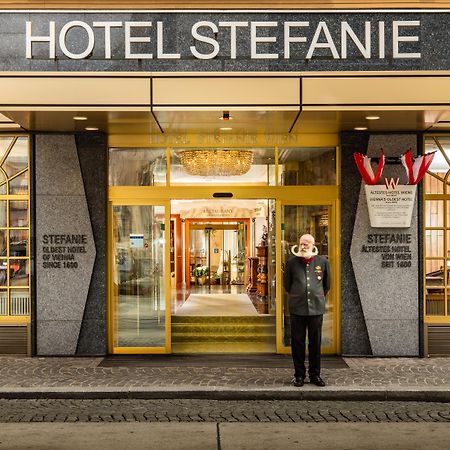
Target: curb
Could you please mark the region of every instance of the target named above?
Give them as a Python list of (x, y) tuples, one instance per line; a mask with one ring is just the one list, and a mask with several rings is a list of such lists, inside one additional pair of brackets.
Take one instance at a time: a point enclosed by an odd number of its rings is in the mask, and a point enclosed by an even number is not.
[(450, 402), (450, 390), (335, 390), (248, 390), (233, 389), (209, 390), (183, 389), (146, 390), (140, 389), (72, 389), (38, 389), (34, 388), (26, 389), (8, 389), (2, 388), (0, 392), (0, 398), (5, 399), (191, 399), (214, 400), (280, 400), (313, 401), (407, 401), (430, 402)]

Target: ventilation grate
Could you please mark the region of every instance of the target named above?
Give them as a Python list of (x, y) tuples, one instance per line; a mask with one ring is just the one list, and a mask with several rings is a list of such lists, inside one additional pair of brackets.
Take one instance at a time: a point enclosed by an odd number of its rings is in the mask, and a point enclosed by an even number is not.
[(28, 355), (28, 326), (0, 326), (0, 355)]
[(430, 325), (427, 327), (428, 339), (428, 354), (431, 356), (450, 356), (450, 326), (444, 326)]

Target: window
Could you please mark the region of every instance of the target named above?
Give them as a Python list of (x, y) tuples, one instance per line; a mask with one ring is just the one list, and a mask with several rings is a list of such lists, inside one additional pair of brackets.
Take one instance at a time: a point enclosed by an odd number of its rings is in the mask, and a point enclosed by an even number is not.
[(28, 136), (11, 136), (1, 135), (0, 140), (0, 318), (10, 316), (30, 316), (30, 260), (29, 237), (30, 233), (29, 216), (29, 142)]
[(450, 171), (450, 136), (428, 136), (425, 141), (425, 152), (435, 151), (436, 153), (432, 163), (424, 179), (424, 224), (425, 290), (425, 317), (431, 317), (450, 318), (450, 187), (449, 183)]

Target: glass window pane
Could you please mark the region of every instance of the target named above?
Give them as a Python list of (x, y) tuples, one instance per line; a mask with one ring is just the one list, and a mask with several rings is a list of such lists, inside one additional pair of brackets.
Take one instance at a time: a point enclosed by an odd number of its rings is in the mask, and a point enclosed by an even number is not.
[[(439, 148), (435, 141), (432, 137), (428, 137), (425, 141), (425, 153), (431, 152), (435, 151), (436, 152), (432, 162), (428, 170), (435, 173), (446, 173), (450, 168), (448, 163), (442, 152)], [(450, 159), (450, 137), (439, 136), (437, 139), (444, 152), (448, 159)]]
[(0, 286), (7, 286), (8, 280), (8, 273), (7, 266), (8, 268), (8, 263), (7, 259), (0, 259)]
[[(426, 173), (424, 177), (423, 185), (424, 187), (424, 192), (427, 194), (443, 194), (444, 192), (444, 183), (435, 177), (427, 173)], [(437, 173), (437, 175), (444, 179), (445, 175), (445, 173)]]
[(8, 314), (7, 295), (7, 291), (5, 290), (0, 290), (0, 316), (4, 316)]
[(28, 171), (27, 171), (22, 174), (12, 179), (9, 183), (9, 188), (10, 194), (19, 195), (27, 195), (28, 193)]
[(279, 170), (280, 178), (279, 183), (286, 186), (291, 185), (336, 185), (336, 148), (279, 148)]
[[(329, 211), (327, 206), (309, 206), (287, 205), (282, 207), (282, 265), (283, 269), (288, 259), (293, 257), (291, 250), (293, 245), (297, 245), (301, 235), (308, 233), (314, 236), (317, 249), (320, 255), (328, 257), (328, 223)], [(323, 326), (322, 345), (326, 347), (331, 347), (334, 345), (333, 340), (334, 333), (333, 324), (333, 313), (334, 307), (329, 297), (327, 300)], [(283, 340), (284, 345), (290, 346), (290, 319), (288, 305), (288, 296), (283, 288), (284, 321)]]
[(10, 219), (9, 227), (28, 227), (28, 201), (10, 201), (10, 216), (9, 221)]
[(444, 220), (443, 201), (437, 200), (427, 200), (425, 203), (425, 227), (444, 227)]
[(11, 150), (2, 166), (9, 178), (16, 174), (22, 170), (28, 167), (28, 137), (19, 137), (14, 145)]
[(30, 297), (28, 289), (10, 289), (9, 314), (19, 316), (25, 316), (30, 314)]
[(426, 230), (425, 257), (444, 257), (444, 230)]
[(0, 136), (0, 160), (2, 159), (5, 154), (6, 151), (9, 147), (12, 142), (13, 138), (12, 136)]
[(164, 270), (165, 250), (164, 231), (165, 225), (164, 206), (113, 206), (114, 256), (114, 307), (116, 318), (116, 326), (114, 339), (116, 347), (165, 347), (165, 295)]
[(426, 260), (425, 264), (426, 268), (426, 281), (425, 285), (426, 301), (426, 315), (445, 315), (445, 297), (444, 260)]
[(10, 230), (9, 253), (9, 257), (15, 257), (19, 256), (21, 257), (28, 256), (28, 229), (23, 229), (21, 230)]
[(10, 281), (10, 286), (29, 286), (29, 261), (26, 259), (9, 259)]
[(171, 149), (171, 174), (170, 181), (171, 185), (195, 185), (199, 184), (222, 185), (259, 185), (264, 186), (275, 185), (275, 148), (247, 149), (227, 149), (206, 148), (202, 149)]
[(0, 255), (2, 256), (6, 256), (7, 252), (7, 231), (5, 230), (0, 230)]
[(8, 226), (7, 221), (7, 201), (5, 200), (1, 200), (0, 203), (0, 227), (6, 227)]
[(112, 148), (109, 152), (109, 185), (114, 186), (154, 186), (166, 184), (166, 149), (122, 149)]

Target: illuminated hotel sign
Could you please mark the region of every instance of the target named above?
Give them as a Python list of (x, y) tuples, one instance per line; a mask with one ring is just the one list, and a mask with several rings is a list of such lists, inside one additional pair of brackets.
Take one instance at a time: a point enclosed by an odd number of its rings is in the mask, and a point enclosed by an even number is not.
[[(327, 56), (336, 59), (347, 59), (351, 51), (356, 52), (357, 57), (368, 59), (382, 59), (389, 57), (396, 59), (421, 59), (419, 48), (420, 20), (370, 20), (329, 22), (325, 20), (313, 21), (296, 13), (302, 20), (243, 20), (200, 20), (187, 27), (188, 33), (180, 38), (179, 32), (174, 35), (163, 20), (153, 20), (150, 15), (147, 20), (137, 21), (71, 20), (61, 24), (52, 19), (44, 26), (45, 32), (36, 32), (32, 19), (25, 22), (25, 50), (27, 59), (33, 59), (36, 46), (44, 47), (49, 59), (56, 59), (58, 50), (68, 59), (77, 60), (89, 58), (100, 50), (104, 59), (111, 59), (118, 40), (123, 41), (121, 59), (149, 59), (170, 60), (190, 58), (207, 60), (219, 57), (233, 60), (248, 56), (251, 60), (296, 59), (310, 59)], [(168, 47), (182, 47), (177, 51), (167, 51)], [(414, 52), (409, 49), (413, 43), (417, 44)]]

